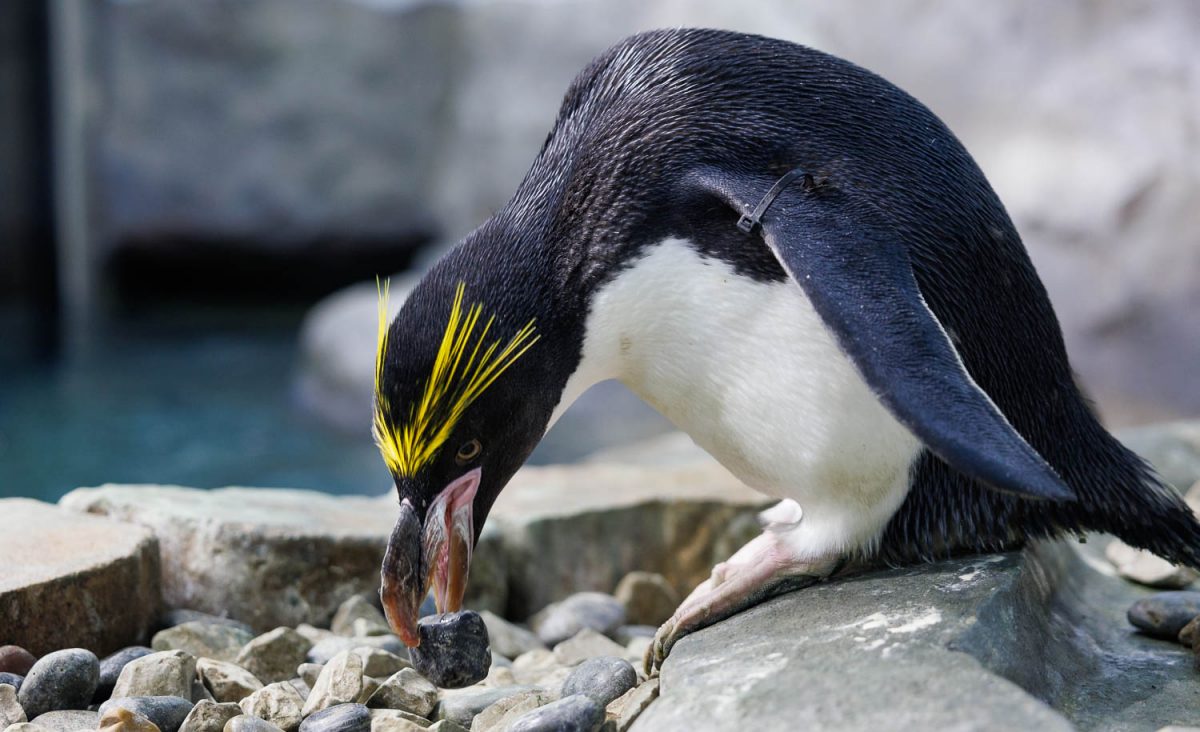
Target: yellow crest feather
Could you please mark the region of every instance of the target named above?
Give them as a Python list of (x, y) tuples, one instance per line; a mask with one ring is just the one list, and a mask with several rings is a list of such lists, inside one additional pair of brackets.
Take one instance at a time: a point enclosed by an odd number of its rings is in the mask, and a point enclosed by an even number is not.
[(484, 343), (495, 319), (489, 316), (478, 335), (473, 335), (483, 315), (482, 304), (475, 303), (464, 309), (465, 284), (458, 284), (446, 327), (431, 370), (419, 400), (411, 405), (402, 425), (398, 425), (382, 392), (384, 361), (387, 348), (389, 283), (376, 281), (379, 294), (375, 385), (374, 438), (389, 469), (397, 476), (412, 476), (432, 459), (448, 438), (468, 407), (506, 370), (540, 339), (531, 320), (503, 345), (498, 339), (485, 347)]

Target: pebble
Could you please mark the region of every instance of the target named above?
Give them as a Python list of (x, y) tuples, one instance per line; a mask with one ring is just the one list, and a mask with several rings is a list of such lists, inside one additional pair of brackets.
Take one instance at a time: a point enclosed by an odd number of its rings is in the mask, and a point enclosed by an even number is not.
[(1148, 551), (1132, 547), (1119, 540), (1112, 540), (1105, 549), (1106, 557), (1122, 577), (1146, 586), (1167, 589), (1182, 589), (1192, 584), (1200, 575), (1195, 569), (1181, 565), (1175, 565)]
[(296, 632), (315, 644), (323, 640), (337, 636), (333, 632), (327, 629), (319, 628), (306, 623), (301, 623), (295, 627)]
[(359, 704), (341, 704), (318, 712), (306, 718), (300, 726), (300, 732), (371, 732), (371, 720), (369, 711), (365, 705)]
[(478, 682), (482, 685), (492, 687), (508, 686), (516, 684), (517, 680), (512, 671), (511, 667), (502, 667), (493, 665), (484, 681)]
[(158, 726), (143, 715), (122, 707), (116, 707), (111, 709), (99, 719), (99, 729), (103, 732), (161, 732)]
[(391, 717), (371, 720), (371, 732), (425, 732), (428, 728), (429, 723), (426, 719), (424, 725), (411, 720)]
[[(392, 633), (382, 612), (368, 599), (362, 595), (354, 595), (340, 605), (331, 622), (331, 631), (337, 635), (346, 636), (365, 636), (386, 635)], [(360, 620), (365, 621), (357, 627), (355, 622)]]
[(591, 658), (608, 656), (621, 657), (625, 656), (625, 648), (597, 632), (590, 629), (584, 629), (573, 637), (556, 645), (553, 652), (556, 661), (560, 664), (566, 666), (573, 666)]
[(253, 630), (251, 626), (231, 618), (219, 616), (199, 611), (187, 609), (172, 609), (164, 613), (160, 619), (160, 628), (165, 629), (174, 627), (190, 622), (197, 622), (229, 626), (253, 635)]
[(479, 614), (471, 611), (464, 611), (419, 619), (418, 625), (421, 642), (418, 647), (410, 649), (409, 654), (414, 668), (422, 675), (441, 688), (461, 688), (475, 683), (485, 678), (491, 665), (491, 655), (486, 627)]
[(1183, 627), (1200, 615), (1200, 592), (1190, 591), (1173, 591), (1159, 593), (1140, 599), (1131, 606), (1127, 612), (1129, 622), (1145, 633), (1154, 637), (1176, 641)]
[(220, 704), (210, 700), (202, 700), (197, 702), (180, 727), (179, 732), (222, 732), (228, 721), (243, 713), (241, 707), (237, 704), (228, 703)]
[(509, 732), (594, 732), (599, 729), (604, 720), (604, 708), (585, 695), (577, 694), (561, 699), (527, 713), (519, 718), (508, 728)]
[(349, 651), (361, 648), (376, 648), (388, 651), (398, 655), (405, 653), (405, 648), (402, 642), (394, 635), (380, 635), (365, 637), (352, 637), (330, 636), (315, 643), (308, 653), (306, 660), (311, 663), (326, 664), (331, 658), (344, 651)]
[(22, 676), (26, 676), (37, 660), (36, 657), (22, 647), (13, 645), (0, 646), (0, 672), (10, 673)]
[[(310, 685), (302, 678), (294, 678), (287, 681), (298, 693), (305, 701), (311, 693), (312, 690)], [(364, 684), (367, 677), (364, 676)]]
[(349, 651), (343, 651), (331, 659), (322, 670), (312, 688), (312, 692), (303, 706), (303, 716), (307, 717), (317, 712), (336, 705), (355, 702), (362, 690), (363, 664), (361, 657)]
[(238, 715), (229, 720), (223, 729), (223, 732), (281, 732), (280, 728), (270, 722), (248, 715)]
[(450, 720), (443, 720), (436, 722), (428, 728), (429, 732), (468, 732), (468, 730), (462, 726)]
[(190, 621), (159, 632), (152, 639), (151, 646), (155, 651), (178, 650), (185, 651), (198, 658), (205, 657), (228, 662), (234, 662), (242, 648), (253, 639), (253, 633), (235, 625), (200, 621)]
[(433, 710), (438, 700), (438, 691), (436, 686), (412, 669), (402, 669), (384, 681), (379, 688), (367, 701), (367, 707), (379, 709), (400, 709), (426, 718)]
[(100, 706), (99, 711), (102, 716), (114, 708), (121, 707), (143, 715), (160, 728), (161, 732), (177, 732), (194, 707), (193, 703), (187, 699), (175, 696), (138, 696), (111, 699)]
[(625, 623), (625, 608), (617, 599), (607, 594), (595, 592), (585, 592), (572, 595), (561, 602), (550, 605), (535, 617), (532, 624), (539, 638), (549, 647), (577, 635), (582, 629), (590, 629), (604, 635), (610, 634)]
[(411, 663), (401, 656), (386, 650), (375, 648), (359, 647), (353, 651), (363, 659), (364, 675), (381, 678), (385, 678), (405, 668), (411, 668)]
[(33, 724), (54, 732), (74, 732), (78, 730), (96, 729), (101, 716), (95, 711), (79, 710), (58, 710), (44, 713), (31, 720)]
[(602, 707), (606, 707), (610, 703), (637, 685), (638, 680), (636, 671), (630, 663), (623, 658), (609, 657), (600, 657), (586, 660), (572, 670), (562, 686), (562, 697), (578, 694), (586, 695)]
[(1177, 637), (1178, 642), (1190, 648), (1195, 647), (1197, 638), (1200, 637), (1200, 615), (1185, 625), (1180, 631)]
[(65, 649), (45, 655), (34, 664), (27, 674), (18, 694), (19, 702), (29, 719), (35, 719), (46, 712), (70, 709), (86, 709), (93, 697), (99, 681), (99, 660), (92, 652), (82, 649)]
[(191, 654), (177, 650), (157, 652), (131, 660), (125, 664), (118, 677), (111, 695), (112, 698), (155, 696), (171, 696), (193, 699), (193, 681), (195, 677), (196, 661)]
[(26, 722), (22, 722), (10, 726), (2, 732), (50, 732), (42, 727)]
[(502, 666), (511, 668), (513, 662), (508, 658), (499, 654), (492, 650), (491, 655), (491, 667)]
[(616, 732), (625, 732), (642, 712), (656, 699), (659, 693), (659, 679), (655, 677), (642, 683), (608, 705), (605, 711), (608, 717), (615, 718)]
[(290, 682), (276, 682), (254, 692), (240, 701), (240, 709), (246, 714), (265, 719), (286, 732), (296, 732), (304, 716), (305, 699)]
[(622, 645), (628, 646), (632, 641), (640, 639), (653, 639), (657, 632), (657, 627), (649, 625), (626, 625), (621, 627), (611, 636), (615, 641)]
[(478, 714), (472, 722), (472, 730), (488, 731), (497, 730), (507, 730), (516, 719), (550, 701), (539, 689), (518, 694), (502, 699), (491, 705)]
[(624, 576), (618, 584), (614, 594), (617, 600), (626, 610), (625, 624), (658, 626), (670, 618), (679, 605), (680, 598), (677, 592), (661, 574), (641, 571), (633, 571)]
[(24, 677), (16, 674), (5, 672), (0, 672), (0, 684), (6, 684), (11, 686), (18, 692), (24, 680)]
[(100, 661), (100, 672), (98, 685), (92, 703), (101, 703), (112, 696), (117, 681), (125, 666), (132, 661), (153, 654), (153, 650), (144, 646), (130, 646), (111, 654)]
[(0, 731), (12, 725), (27, 722), (28, 718), (18, 701), (16, 689), (12, 685), (0, 683)]
[(235, 662), (266, 684), (284, 681), (295, 676), (297, 667), (304, 662), (314, 642), (295, 630), (285, 627), (279, 627), (265, 634), (253, 638), (240, 651)]
[(202, 658), (197, 661), (197, 673), (215, 701), (221, 703), (238, 702), (263, 687), (263, 683), (252, 674), (238, 665), (206, 658)]
[(534, 633), (524, 628), (512, 623), (489, 611), (484, 610), (480, 613), (487, 630), (491, 647), (494, 652), (509, 659), (513, 659), (529, 651), (546, 647)]
[(510, 687), (490, 688), (476, 687), (443, 695), (436, 709), (436, 715), (439, 720), (449, 720), (465, 728), (470, 728), (475, 717), (488, 707), (505, 698), (537, 689), (530, 686), (508, 686)]
[(363, 688), (355, 702), (356, 703), (366, 704), (370, 697), (374, 695), (382, 685), (383, 681), (367, 675), (363, 675)]
[(310, 688), (314, 686), (324, 665), (319, 664), (305, 663), (299, 665), (296, 670), (297, 673), (300, 677)]
[(426, 728), (431, 724), (430, 720), (422, 716), (413, 714), (403, 710), (393, 709), (370, 709), (370, 715), (372, 726), (372, 732), (379, 732), (376, 725), (386, 727), (389, 732), (400, 732), (404, 726), (392, 723), (396, 721), (402, 721), (416, 725), (422, 728)]

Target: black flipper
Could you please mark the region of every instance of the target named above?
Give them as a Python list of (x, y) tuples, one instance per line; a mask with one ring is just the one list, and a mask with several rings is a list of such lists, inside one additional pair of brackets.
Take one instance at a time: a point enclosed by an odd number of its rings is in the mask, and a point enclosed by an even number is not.
[[(883, 404), (934, 453), (954, 468), (994, 488), (1029, 498), (1071, 501), (1076, 497), (1048, 463), (1025, 441), (969, 375), (948, 336), (923, 299), (911, 267), (907, 247), (874, 205), (833, 184), (813, 186), (796, 180), (780, 192), (762, 217), (759, 233), (793, 280), (799, 283), (816, 310)], [(711, 169), (689, 175), (688, 183), (723, 199), (738, 215), (747, 216), (770, 189), (772, 180)]]

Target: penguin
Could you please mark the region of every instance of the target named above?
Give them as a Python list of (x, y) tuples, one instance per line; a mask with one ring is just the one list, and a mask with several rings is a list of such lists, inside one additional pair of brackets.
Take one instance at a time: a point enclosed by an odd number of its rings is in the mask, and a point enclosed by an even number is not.
[(1176, 562), (1200, 569), (1200, 525), (1178, 495), (1106, 431), (1076, 384), (1051, 302), (1004, 207), (963, 145), (930, 110), (891, 83), (851, 63), (790, 42), (718, 30), (675, 29), (633, 35), (600, 55), (570, 85), (549, 135), (512, 199), (431, 268), (389, 325), (382, 287), (372, 431), (396, 486), (400, 512), (383, 560), (381, 594), (389, 623), (406, 645), (418, 646), (417, 611), (431, 586), (439, 612), (461, 609), (472, 552), (495, 499), (556, 419), (584, 389), (616, 378), (669, 419), (747, 485), (778, 500), (763, 533), (718, 566), (659, 630), (646, 664), (657, 669), (678, 639), (774, 595), (822, 581), (849, 562), (912, 563), (962, 553), (1007, 550), (1036, 539), (1103, 531)]

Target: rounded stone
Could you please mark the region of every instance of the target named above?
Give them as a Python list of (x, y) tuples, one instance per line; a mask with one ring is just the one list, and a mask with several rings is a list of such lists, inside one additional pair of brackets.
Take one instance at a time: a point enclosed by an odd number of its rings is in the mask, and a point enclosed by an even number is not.
[(197, 658), (205, 657), (232, 663), (246, 644), (253, 640), (253, 634), (236, 625), (203, 621), (191, 621), (159, 632), (151, 640), (151, 647), (157, 651), (180, 650), (188, 653)]
[(14, 687), (15, 691), (19, 691), (24, 680), (24, 676), (6, 672), (0, 672), (0, 684), (6, 684)]
[(30, 720), (36, 726), (55, 732), (72, 732), (97, 728), (100, 715), (93, 711), (81, 710), (59, 710), (45, 713)]
[(550, 606), (536, 618), (535, 629), (540, 639), (546, 644), (551, 646), (573, 637), (586, 628), (608, 636), (625, 623), (626, 612), (624, 606), (615, 598), (607, 594), (595, 592), (584, 592), (572, 595), (561, 602)]
[(297, 667), (304, 663), (308, 652), (314, 643), (295, 630), (287, 627), (279, 627), (265, 634), (255, 637), (242, 648), (235, 662), (266, 684), (289, 680), (296, 675)]
[(587, 660), (572, 670), (563, 685), (561, 694), (565, 697), (581, 693), (589, 697), (602, 707), (605, 707), (637, 684), (637, 674), (631, 663), (621, 658), (601, 657)]
[(111, 699), (98, 708), (102, 717), (115, 708), (123, 708), (144, 716), (160, 728), (161, 732), (177, 732), (194, 707), (192, 702), (184, 698), (172, 696), (139, 696)]
[(240, 715), (234, 717), (227, 722), (223, 728), (223, 732), (283, 732), (280, 728), (271, 723), (253, 716), (245, 715)]
[(99, 719), (99, 729), (103, 732), (162, 732), (156, 725), (143, 715), (122, 707), (116, 707), (111, 709)]
[(17, 700), (17, 693), (12, 685), (0, 683), (0, 729), (6, 729), (12, 725), (23, 724), (29, 722), (27, 717)]
[(486, 625), (478, 613), (470, 611), (464, 611), (419, 619), (418, 625), (421, 642), (418, 647), (410, 649), (409, 654), (414, 668), (423, 676), (441, 688), (460, 688), (476, 683), (486, 677), (491, 664), (491, 653)]
[(180, 727), (180, 732), (221, 732), (230, 719), (243, 714), (243, 710), (239, 705), (230, 703), (219, 704), (211, 700), (203, 699), (197, 702)]
[(1192, 591), (1172, 591), (1158, 593), (1138, 600), (1128, 609), (1127, 616), (1130, 623), (1148, 635), (1159, 638), (1176, 641), (1181, 630), (1200, 614), (1200, 592)]
[(22, 676), (26, 676), (36, 662), (37, 658), (20, 646), (12, 645), (0, 646), (0, 673), (10, 673)]
[(306, 718), (300, 725), (300, 732), (370, 732), (371, 726), (371, 717), (368, 708), (362, 704), (342, 704), (325, 709)]
[(100, 703), (111, 697), (117, 681), (122, 671), (129, 662), (154, 653), (153, 649), (143, 646), (131, 646), (122, 649), (108, 656), (100, 661), (100, 671), (98, 685), (93, 698), (93, 703)]
[(49, 711), (86, 709), (93, 697), (99, 680), (99, 660), (92, 652), (82, 649), (67, 649), (47, 654), (35, 663), (25, 678), (19, 693), (19, 702), (29, 718), (33, 719)]
[(522, 715), (509, 728), (509, 732), (593, 732), (599, 729), (604, 720), (604, 708), (587, 696), (580, 694), (566, 696), (559, 700)]

